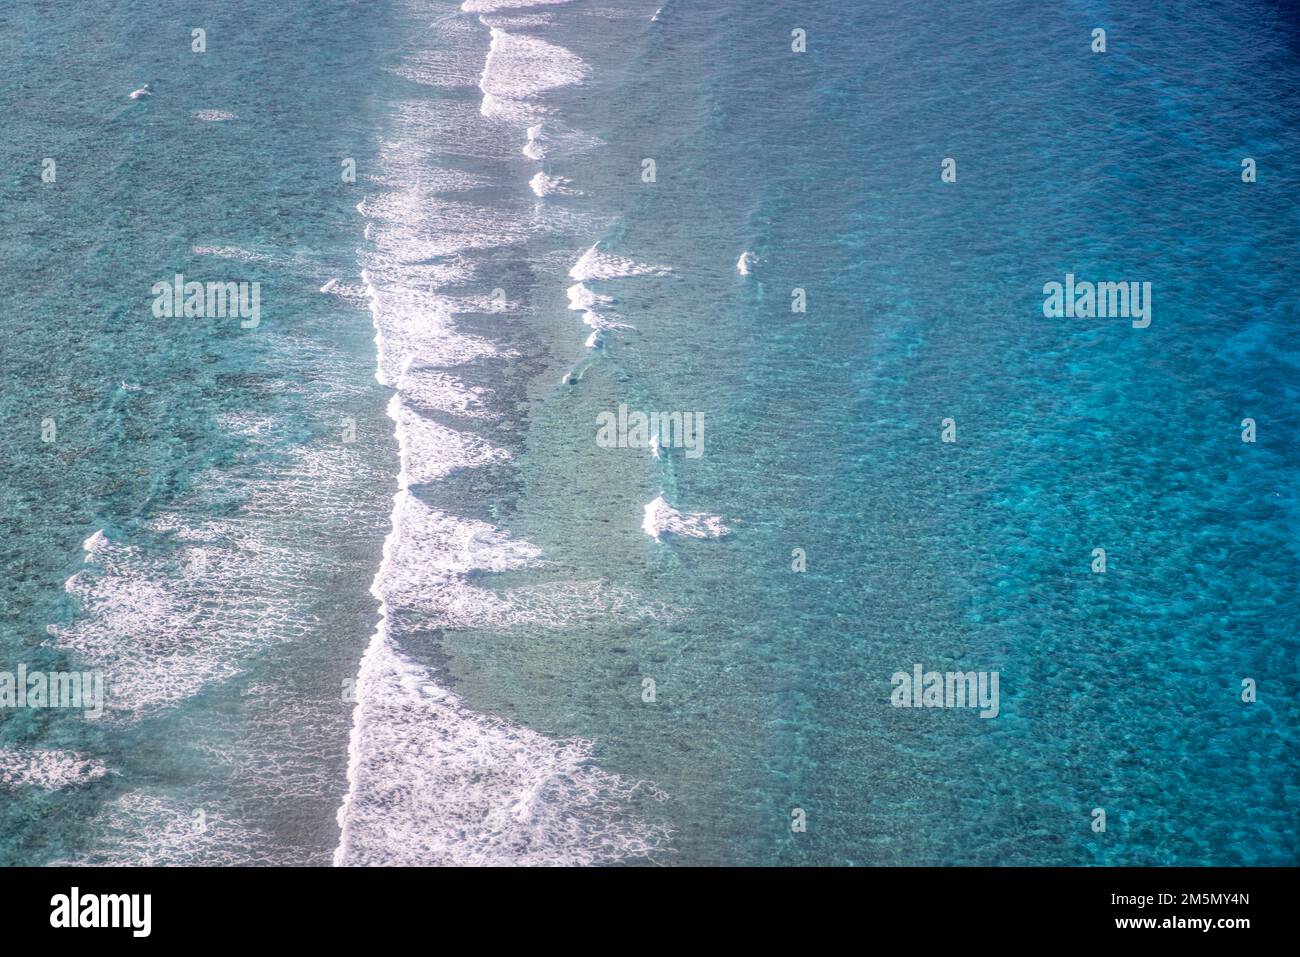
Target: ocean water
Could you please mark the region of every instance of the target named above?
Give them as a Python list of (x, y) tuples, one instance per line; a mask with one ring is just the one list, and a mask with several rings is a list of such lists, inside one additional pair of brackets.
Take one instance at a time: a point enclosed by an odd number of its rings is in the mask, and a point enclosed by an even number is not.
[[(0, 670), (100, 670), (110, 683), (104, 713), (0, 708), (0, 862), (371, 864), (1293, 864), (1297, 862), (1297, 383), (1294, 288), (1298, 21), (1285, 5), (980, 2), (938, 12), (903, 2), (741, 5), (731, 0), (390, 0), (259, 5), (117, 2), (57, 14), (24, 2), (0, 10), (9, 304), (3, 323)], [(154, 317), (151, 285), (174, 276), (261, 284), (261, 319)], [(1044, 283), (1083, 280), (1150, 282), (1151, 322), (1044, 317)], [(924, 669), (999, 673), (999, 711), (891, 707), (892, 675)], [(700, 416), (700, 448), (606, 448), (597, 422), (620, 407)]]

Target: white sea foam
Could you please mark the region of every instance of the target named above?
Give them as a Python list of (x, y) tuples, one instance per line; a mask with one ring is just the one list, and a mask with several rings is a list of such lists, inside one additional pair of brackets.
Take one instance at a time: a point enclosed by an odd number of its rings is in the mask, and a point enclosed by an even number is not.
[(716, 538), (729, 534), (729, 529), (723, 523), (721, 518), (703, 513), (689, 513), (685, 514), (670, 506), (661, 494), (645, 506), (642, 527), (646, 534), (658, 540), (665, 534), (673, 534), (686, 537), (699, 538)]
[(49, 627), (58, 643), (75, 651), (83, 661), (112, 675), (106, 707), (110, 713), (122, 709), (137, 711), (178, 701), (198, 691), (206, 682), (220, 680), (238, 672), (236, 666), (223, 664), (219, 657), (204, 661), (188, 648), (190, 636), (202, 630), (202, 595), (170, 583), (165, 561), (153, 561), (134, 546), (111, 543), (100, 531), (85, 542), (87, 568), (70, 577), (65, 590), (79, 602), (81, 613), (70, 625)]
[[(480, 189), (492, 186), (492, 179), (463, 170), (442, 167), (419, 168), (420, 164), (404, 162), (397, 174), (392, 174), (393, 165), (370, 173), (369, 181), (379, 186), (388, 187), (408, 197), (417, 196), (422, 198), (435, 197), (444, 194)], [(413, 156), (426, 157), (426, 148), (417, 143), (403, 142), (388, 142), (383, 145), (383, 150), (403, 156), (408, 162)], [(371, 210), (363, 200), (356, 208), (367, 216)], [(371, 202), (382, 202), (382, 197), (371, 196)]]
[(459, 469), (472, 468), (504, 461), (509, 458), (509, 453), (495, 447), (468, 430), (460, 431), (449, 428), (408, 407), (399, 395), (393, 395), (387, 411), (396, 422), (401, 462), (400, 487), (424, 484), (446, 477)]
[(486, 403), (492, 391), (482, 387), (468, 385), (452, 374), (435, 369), (415, 366), (413, 362), (407, 362), (395, 385), (404, 402), (413, 408), (439, 412), (462, 418), (495, 421), (502, 417)]
[(407, 267), (414, 282), (405, 285), (399, 281), (399, 269), (372, 262), (372, 269), (363, 270), (376, 336), (379, 360), (376, 378), (383, 384), (394, 385), (413, 356), (430, 365), (450, 366), (497, 354), (497, 349), (487, 340), (455, 333), (451, 323), (452, 300), (427, 289), (437, 279), (429, 280), (429, 274), (455, 274), (466, 268), (459, 263), (442, 266)]
[(479, 58), (466, 52), (471, 45), (477, 45), (481, 36), (481, 27), (472, 19), (456, 16), (447, 16), (434, 21), (438, 42), (427, 48), (407, 53), (399, 64), (391, 69), (393, 73), (418, 83), (441, 88), (471, 88), (478, 83), (481, 65)]
[(109, 547), (109, 541), (103, 529), (99, 529), (83, 541), (83, 549), (87, 560), (91, 560), (101, 553)]
[(195, 119), (206, 122), (226, 122), (239, 119), (235, 113), (218, 109), (206, 109), (195, 111), (193, 115)]
[(479, 84), (483, 94), (481, 111), (484, 116), (516, 122), (528, 127), (535, 125), (537, 115), (545, 110), (537, 96), (550, 89), (582, 82), (590, 72), (590, 68), (581, 58), (564, 48), (530, 35), (513, 34), (495, 27), (490, 29), (490, 46)]
[(365, 197), (358, 209), (367, 217), (366, 230), (374, 248), (362, 253), (362, 272), (374, 324), (379, 358), (377, 380), (394, 386), (412, 361), (445, 368), (498, 354), (496, 348), (486, 340), (458, 332), (451, 318), (457, 309), (484, 307), (443, 293), (445, 286), (470, 284), (476, 278), (471, 253), (521, 242), (528, 235), (526, 223), (474, 203), (441, 199), (437, 190), (456, 185), (481, 185), (479, 179), (420, 166), (403, 146), (404, 137), (381, 148), (379, 181), (391, 184)]
[(591, 246), (570, 269), (569, 276), (580, 282), (591, 280), (605, 280), (636, 276), (649, 275), (662, 276), (671, 273), (671, 267), (642, 264), (627, 258), (601, 252), (598, 243)]
[[(158, 509), (146, 524), (119, 531), (96, 531), (84, 541), (84, 563), (64, 586), (80, 608), (69, 621), (46, 628), (58, 646), (72, 652), (71, 669), (103, 671), (107, 679), (106, 717), (113, 722), (129, 721), (171, 707), (244, 671), (256, 656), (277, 645), (318, 635), (321, 593), (343, 553), (310, 547), (318, 534), (331, 540), (366, 535), (367, 515), (356, 511), (377, 468), (356, 446), (339, 442), (333, 400), (365, 387), (335, 373), (350, 360), (317, 339), (307, 340), (288, 333), (273, 340), (269, 368), (280, 370), (281, 379), (258, 378), (263, 394), (249, 392), (253, 408), (219, 414), (217, 422), (240, 440), (231, 444), (233, 455), (195, 477), (188, 490)], [(328, 430), (320, 441), (286, 448), (283, 419), (271, 413), (262, 395), (296, 392), (328, 416)], [(243, 260), (256, 255), (238, 247), (194, 247), (197, 253)]]
[(102, 762), (70, 751), (60, 750), (24, 750), (0, 747), (0, 789), (12, 789), (29, 786), (49, 791), (65, 788), (82, 786), (105, 776), (109, 771)]
[(527, 128), (526, 134), (527, 138), (523, 150), (524, 155), (535, 160), (542, 160), (545, 155), (542, 124), (535, 124)]
[(193, 245), (190, 251), (197, 255), (210, 255), (220, 258), (238, 260), (246, 262), (274, 262), (276, 258), (265, 254), (257, 253), (235, 246)]
[[(176, 703), (198, 692), (206, 685), (228, 679), (242, 670), (242, 656), (260, 643), (276, 641), (272, 614), (262, 621), (260, 604), (254, 578), (240, 584), (241, 573), (248, 571), (253, 559), (227, 538), (228, 529), (215, 524), (204, 529), (210, 537), (199, 534), (174, 558), (153, 555), (136, 546), (114, 543), (95, 535), (87, 544), (87, 568), (70, 577), (65, 589), (80, 605), (81, 613), (72, 623), (49, 628), (59, 644), (76, 652), (82, 661), (111, 675), (105, 706), (108, 713), (140, 713)], [(217, 588), (224, 585), (230, 590), (217, 595)]]
[(595, 292), (580, 282), (572, 285), (566, 290), (569, 303), (569, 309), (583, 311), (591, 310), (598, 306), (607, 306), (613, 303), (613, 297)]
[[(342, 519), (352, 500), (340, 490), (365, 480), (366, 470), (356, 447), (330, 442), (328, 446), (306, 446), (264, 471), (210, 470), (195, 495), (151, 520), (140, 535), (145, 544), (116, 540), (99, 530), (84, 541), (85, 564), (64, 586), (80, 607), (70, 623), (47, 627), (59, 645), (77, 654), (77, 667), (103, 670), (109, 681), (104, 710), (112, 718), (138, 717), (178, 703), (208, 687), (242, 673), (251, 655), (269, 646), (307, 637), (318, 624), (311, 613), (326, 557), (301, 548), (301, 526)], [(268, 446), (278, 441), (272, 421), (255, 419), (230, 424), (250, 441)], [(195, 524), (188, 516), (218, 507), (227, 512), (235, 502), (239, 508), (222, 518)]]
[[(569, 309), (582, 312), (584, 323), (594, 329), (593, 336), (600, 332), (618, 329), (634, 329), (632, 325), (622, 321), (616, 314), (607, 308), (614, 302), (612, 297), (594, 292), (582, 283), (576, 283), (568, 288)], [(592, 346), (592, 339), (588, 340), (588, 347)]]
[(382, 162), (381, 167), (387, 177), (394, 178), (410, 171), (413, 181), (421, 168), (429, 170), (441, 159), (452, 156), (476, 160), (487, 158), (517, 158), (522, 130), (518, 125), (483, 122), (481, 96), (478, 102), (456, 98), (412, 100), (394, 105), (391, 109), (397, 122), (403, 130), (401, 152), (406, 153), (405, 162)]
[(554, 194), (569, 194), (573, 192), (569, 187), (571, 180), (561, 176), (551, 176), (539, 170), (530, 181), (530, 187), (536, 196), (543, 197)]
[(569, 2), (569, 0), (464, 0), (460, 9), (466, 12), (484, 14), (538, 6), (556, 5)]
[(667, 847), (668, 829), (650, 824), (634, 812), (635, 801), (666, 799), (654, 786), (606, 773), (591, 762), (591, 743), (580, 739), (554, 740), (511, 722), (470, 711), (457, 696), (439, 687), (430, 673), (397, 654), (382, 631), (373, 638), (361, 665), (349, 762), (350, 791), (338, 814), (342, 837), (334, 859), (338, 865), (589, 865), (650, 858)]
[(397, 261), (411, 263), (477, 250), (489, 249), (522, 241), (527, 236), (524, 225), (492, 216), (491, 212), (476, 204), (442, 198), (413, 189), (388, 192), (366, 200), (366, 213), (379, 228), (373, 237), (377, 247)]
[(265, 837), (229, 820), (215, 807), (195, 808), (164, 793), (134, 789), (124, 794), (95, 816), (90, 825), (96, 835), (95, 847), (73, 859), (53, 862), (54, 866), (220, 866), (280, 863), (268, 858), (268, 849), (275, 845)]
[(736, 264), (736, 269), (739, 275), (744, 276), (749, 276), (751, 272), (751, 267), (754, 261), (753, 254), (749, 251), (743, 251)]
[(594, 243), (569, 270), (570, 277), (578, 281), (567, 289), (569, 309), (582, 312), (583, 322), (593, 329), (585, 344), (588, 349), (600, 348), (603, 344), (602, 333), (613, 330), (634, 328), (610, 308), (614, 302), (613, 297), (593, 290), (585, 283), (640, 276), (662, 276), (672, 271), (667, 267), (642, 264), (630, 259), (601, 252)]
[(546, 567), (540, 549), (530, 543), (512, 537), (489, 524), (436, 509), (406, 490), (394, 496), (393, 529), (385, 543), (383, 565), (371, 589), (386, 611), (397, 611), (423, 628), (496, 629), (565, 629), (575, 620), (600, 615), (614, 615), (622, 619), (673, 620), (672, 609), (627, 590), (615, 588), (600, 580), (557, 580), (506, 589), (484, 588), (471, 573)]
[(553, 14), (546, 12), (542, 13), (505, 15), (497, 14), (482, 14), (479, 19), (482, 24), (490, 27), (508, 30), (516, 30), (551, 25), (556, 21)]
[[(371, 590), (386, 608), (441, 614), (444, 600), (452, 589), (481, 592), (486, 598), (490, 593), (464, 582), (463, 575), (477, 571), (500, 571), (536, 566), (541, 560), (541, 551), (527, 542), (515, 539), (486, 523), (452, 515), (432, 507), (404, 489), (394, 496), (393, 529), (385, 543), (383, 566)], [(452, 612), (439, 623), (446, 625), (456, 614)]]
[[(381, 623), (360, 665), (349, 751), (348, 791), (337, 815), (342, 835), (334, 857), (337, 865), (544, 864), (593, 864), (651, 857), (666, 848), (670, 833), (633, 813), (636, 800), (667, 798), (651, 785), (628, 781), (594, 766), (589, 741), (552, 739), (515, 724), (470, 710), (458, 697), (439, 686), (432, 672), (406, 659), (393, 646), (387, 623), (395, 611), (434, 627), (508, 627), (514, 624), (569, 626), (576, 611), (577, 593), (549, 588), (523, 590), (522, 600), (500, 599), (467, 581), (467, 573), (540, 566), (541, 551), (482, 522), (452, 516), (401, 490), (394, 498), (392, 528), (372, 591), (380, 601)], [(599, 583), (569, 583), (588, 595), (598, 592)], [(638, 606), (627, 596), (629, 615)]]
[(529, 126), (525, 132), (526, 139), (522, 151), (526, 157), (539, 161), (553, 155), (571, 155), (591, 150), (605, 145), (603, 141), (582, 131), (562, 125), (553, 118), (548, 118)]
[[(501, 156), (502, 132), (527, 127), (524, 154), (538, 160), (550, 149), (580, 149), (597, 142), (548, 118), (543, 124), (545, 90), (583, 81), (588, 65), (565, 48), (502, 28), (521, 24), (525, 15), (486, 17), (491, 45), (479, 79), (479, 115), (458, 114), (454, 105), (403, 104), (396, 113), (396, 141), (384, 147), (373, 180), (377, 190), (361, 207), (374, 248), (361, 254), (376, 333), (379, 380), (396, 389), (388, 409), (395, 422), (402, 465), (387, 538), (372, 590), (380, 605), (380, 623), (360, 666), (349, 753), (348, 792), (339, 811), (338, 864), (532, 864), (605, 863), (652, 856), (667, 844), (667, 830), (644, 822), (638, 805), (666, 797), (652, 787), (606, 773), (592, 764), (590, 742), (554, 739), (471, 709), (399, 646), (406, 629), (562, 630), (585, 616), (670, 617), (670, 609), (599, 580), (543, 580), (520, 587), (492, 588), (484, 575), (518, 569), (550, 572), (539, 548), (482, 521), (451, 514), (421, 500), (429, 485), (457, 471), (507, 462), (508, 453), (477, 433), (502, 418), (491, 390), (470, 385), (458, 367), (499, 355), (492, 343), (459, 332), (455, 316), (463, 312), (517, 312), (520, 303), (500, 303), (485, 294), (448, 293), (447, 286), (473, 286), (479, 253), (526, 240), (539, 230), (539, 210), (563, 209), (563, 204), (533, 203), (516, 211), (499, 202), (489, 206), (441, 201), (427, 178), (441, 176), (428, 149), (480, 159)], [(487, 14), (535, 5), (529, 0), (467, 0), (465, 11)], [(568, 181), (540, 173), (529, 185), (539, 197), (568, 189)], [(461, 68), (416, 56), (410, 68), (432, 67), (438, 83)]]

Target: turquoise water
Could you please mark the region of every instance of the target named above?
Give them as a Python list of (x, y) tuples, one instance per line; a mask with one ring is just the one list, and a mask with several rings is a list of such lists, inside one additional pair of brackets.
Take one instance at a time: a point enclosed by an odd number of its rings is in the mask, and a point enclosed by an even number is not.
[[(15, 280), (4, 338), (1, 660), (49, 670), (99, 668), (111, 682), (106, 715), (0, 709), (0, 862), (25, 863), (1295, 864), (1296, 860), (1296, 354), (1292, 282), (1298, 227), (1286, 158), (1296, 149), (1296, 22), (1284, 7), (974, 4), (936, 14), (905, 3), (788, 5), (392, 1), (261, 6), (121, 3), (53, 19), (23, 5), (0, 14), (7, 114), (4, 251)], [(153, 318), (150, 285), (179, 271), (199, 280), (261, 282), (262, 321)], [(912, 667), (999, 672), (1000, 714), (890, 707), (891, 676)], [(596, 416), (619, 406), (703, 415), (703, 455), (600, 446)], [(1043, 285), (1065, 278), (1151, 282), (1152, 320), (1044, 318)], [(190, 52), (192, 27), (206, 29), (207, 52)], [(44, 156), (57, 159), (57, 182), (40, 182)], [(1096, 26), (1108, 30), (1105, 54), (1088, 49)]]

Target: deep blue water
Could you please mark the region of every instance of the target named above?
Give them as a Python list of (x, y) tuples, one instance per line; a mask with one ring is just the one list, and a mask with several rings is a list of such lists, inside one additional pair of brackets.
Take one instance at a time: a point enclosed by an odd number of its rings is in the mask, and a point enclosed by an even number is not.
[[(1298, 354), (1295, 343), (1297, 20), (1287, 6), (982, 2), (934, 10), (913, 3), (769, 4), (386, 0), (283, 5), (115, 3), (55, 17), (24, 3), (0, 12), (0, 59), (6, 116), (3, 249), (14, 282), (4, 328), (0, 663), (101, 669), (111, 682), (106, 716), (0, 709), (0, 862), (964, 864), (1296, 864)], [(262, 324), (153, 318), (150, 285), (173, 276), (262, 283)], [(596, 417), (619, 406), (703, 415), (703, 455), (600, 446)], [(892, 674), (933, 669), (999, 673), (999, 713), (890, 706)], [(1079, 280), (1150, 282), (1151, 320), (1044, 317), (1044, 283)], [(207, 29), (207, 53), (190, 51), (192, 27)], [(58, 160), (57, 182), (40, 182), (44, 156)]]

